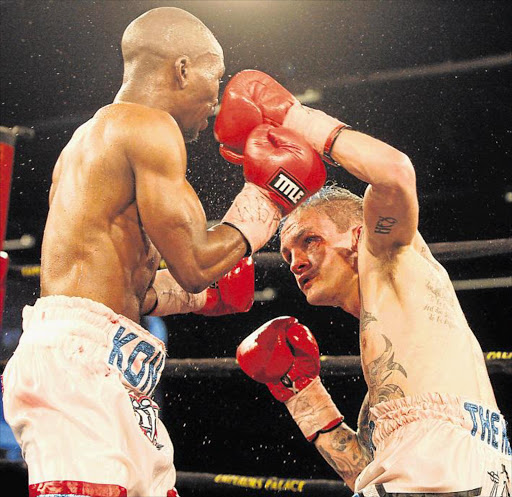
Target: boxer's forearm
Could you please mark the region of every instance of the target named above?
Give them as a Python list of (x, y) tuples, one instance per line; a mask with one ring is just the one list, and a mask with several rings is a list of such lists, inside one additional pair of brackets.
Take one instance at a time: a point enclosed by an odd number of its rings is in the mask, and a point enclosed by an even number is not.
[(207, 230), (205, 238), (197, 239), (192, 243), (193, 236), (185, 230), (179, 230), (176, 236), (182, 240), (182, 245), (176, 247), (171, 256), (167, 255), (164, 259), (181, 288), (191, 294), (198, 294), (205, 290), (208, 286), (217, 281), (227, 273), (246, 254), (248, 246), (240, 231), (233, 227), (227, 225), (219, 224)]
[(412, 165), (408, 157), (403, 153), (389, 145), (377, 139), (363, 133), (347, 129), (342, 131), (336, 140), (331, 151), (332, 158), (352, 175), (365, 182), (377, 186), (394, 187), (403, 177), (407, 178), (409, 173), (412, 169)]
[(358, 433), (354, 432), (349, 426), (344, 423), (333, 431), (326, 433), (322, 433), (315, 442), (315, 445), (322, 456), (330, 465), (343, 479), (346, 484), (354, 491), (355, 479), (361, 472), (372, 460), (371, 455)]
[(143, 304), (143, 315), (148, 314), (158, 316), (162, 316), (195, 312), (199, 310), (205, 305), (206, 299), (206, 290), (197, 294), (193, 294), (184, 290), (177, 282), (167, 269), (162, 269), (157, 271), (153, 284), (146, 294), (145, 300)]

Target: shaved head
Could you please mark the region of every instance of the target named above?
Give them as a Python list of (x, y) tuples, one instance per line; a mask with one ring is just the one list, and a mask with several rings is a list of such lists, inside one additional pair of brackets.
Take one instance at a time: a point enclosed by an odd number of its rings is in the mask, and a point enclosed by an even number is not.
[(208, 55), (222, 57), (222, 48), (209, 29), (197, 18), (191, 14), (181, 9), (170, 7), (163, 7), (150, 10), (137, 18), (126, 28), (122, 40), (122, 50), (125, 64), (152, 58), (173, 61), (177, 58), (183, 56), (188, 57), (192, 60)]
[(171, 115), (179, 127), (186, 142), (194, 141), (201, 131), (205, 130), (217, 104), (220, 81), (225, 69), (222, 48), (210, 30), (196, 17), (182, 9), (171, 7), (163, 7), (150, 10), (132, 21), (124, 32), (122, 40), (122, 51), (124, 63), (124, 72), (122, 86), (116, 97), (116, 101), (132, 102), (163, 110)]

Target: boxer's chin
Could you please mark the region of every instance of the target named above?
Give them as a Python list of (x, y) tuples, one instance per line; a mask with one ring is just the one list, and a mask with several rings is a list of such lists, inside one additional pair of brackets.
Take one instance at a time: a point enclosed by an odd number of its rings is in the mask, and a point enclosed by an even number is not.
[(199, 135), (199, 131), (195, 129), (188, 129), (190, 130), (186, 130), (183, 132), (183, 136), (185, 143), (190, 143), (194, 142), (198, 139)]
[(332, 299), (330, 295), (326, 292), (318, 285), (315, 287), (311, 286), (311, 287), (303, 292), (307, 300), (308, 304), (315, 306), (332, 306)]
[(327, 305), (323, 303), (322, 299), (318, 298), (318, 296), (312, 295), (306, 295), (306, 299), (308, 303), (309, 304), (313, 306), (318, 306)]
[(307, 301), (310, 305), (315, 305), (317, 306), (322, 305), (322, 300), (320, 295), (311, 288), (303, 290), (303, 292)]

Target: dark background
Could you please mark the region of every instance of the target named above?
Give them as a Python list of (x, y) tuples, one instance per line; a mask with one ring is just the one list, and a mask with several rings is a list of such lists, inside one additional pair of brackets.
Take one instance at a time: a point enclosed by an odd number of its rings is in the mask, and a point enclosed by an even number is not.
[[(76, 128), (100, 107), (111, 102), (123, 79), (119, 40), (126, 25), (143, 12), (157, 6), (179, 6), (198, 16), (215, 34), (225, 50), (226, 80), (241, 69), (254, 68), (267, 72), (297, 95), (313, 89), (322, 95), (313, 105), (407, 153), (415, 165), (420, 203), (420, 230), (428, 243), (507, 238), (511, 236), (512, 207), (512, 106), (510, 77), (512, 70), (512, 1), (472, 1), (223, 1), (96, 1), (0, 0), (0, 126), (31, 126), (37, 134), (33, 141), (18, 140), (12, 187), (7, 239), (15, 239), (26, 233), (36, 236), (36, 248), (9, 253), (13, 265), (38, 264), (52, 169), (58, 154)], [(176, 446), (176, 463), (178, 470), (336, 478), (311, 445), (306, 444), (282, 406), (273, 401), (265, 388), (237, 375), (227, 379), (166, 379), (162, 384), (164, 417)], [(278, 296), (273, 302), (256, 302), (252, 310), (243, 316), (212, 318), (185, 316), (167, 318), (169, 357), (232, 357), (240, 340), (265, 321), (282, 314), (294, 314), (315, 332), (323, 355), (358, 355), (357, 321), (338, 309), (309, 307), (285, 268), (257, 266), (257, 290), (274, 287)], [(209, 219), (220, 219), (243, 184), (240, 169), (221, 160), (210, 128), (189, 148), (189, 178), (198, 193)], [(511, 288), (459, 291), (461, 305), (484, 350), (511, 350), (512, 294)], [(38, 292), (37, 280), (13, 276), (9, 277), (0, 358), (8, 358), (19, 336), (22, 305), (35, 302)], [(511, 255), (447, 262), (446, 267), (454, 280), (512, 276)], [(324, 380), (352, 426), (366, 389), (360, 377), (337, 377)], [(499, 375), (493, 377), (502, 410), (511, 418), (510, 379)], [(329, 178), (361, 194), (366, 186), (338, 169), (329, 168)], [(264, 250), (276, 250), (275, 238)]]

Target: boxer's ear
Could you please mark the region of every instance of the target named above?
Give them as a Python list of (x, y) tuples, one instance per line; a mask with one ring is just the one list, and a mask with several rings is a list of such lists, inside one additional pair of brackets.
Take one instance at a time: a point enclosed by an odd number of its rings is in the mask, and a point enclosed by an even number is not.
[(185, 89), (188, 85), (189, 70), (190, 64), (190, 60), (188, 56), (181, 56), (176, 59), (174, 67), (175, 69), (175, 76), (178, 83), (180, 89)]
[(358, 245), (361, 235), (362, 229), (362, 225), (357, 225), (352, 228), (352, 234), (351, 247), (352, 251), (356, 252), (358, 249)]

